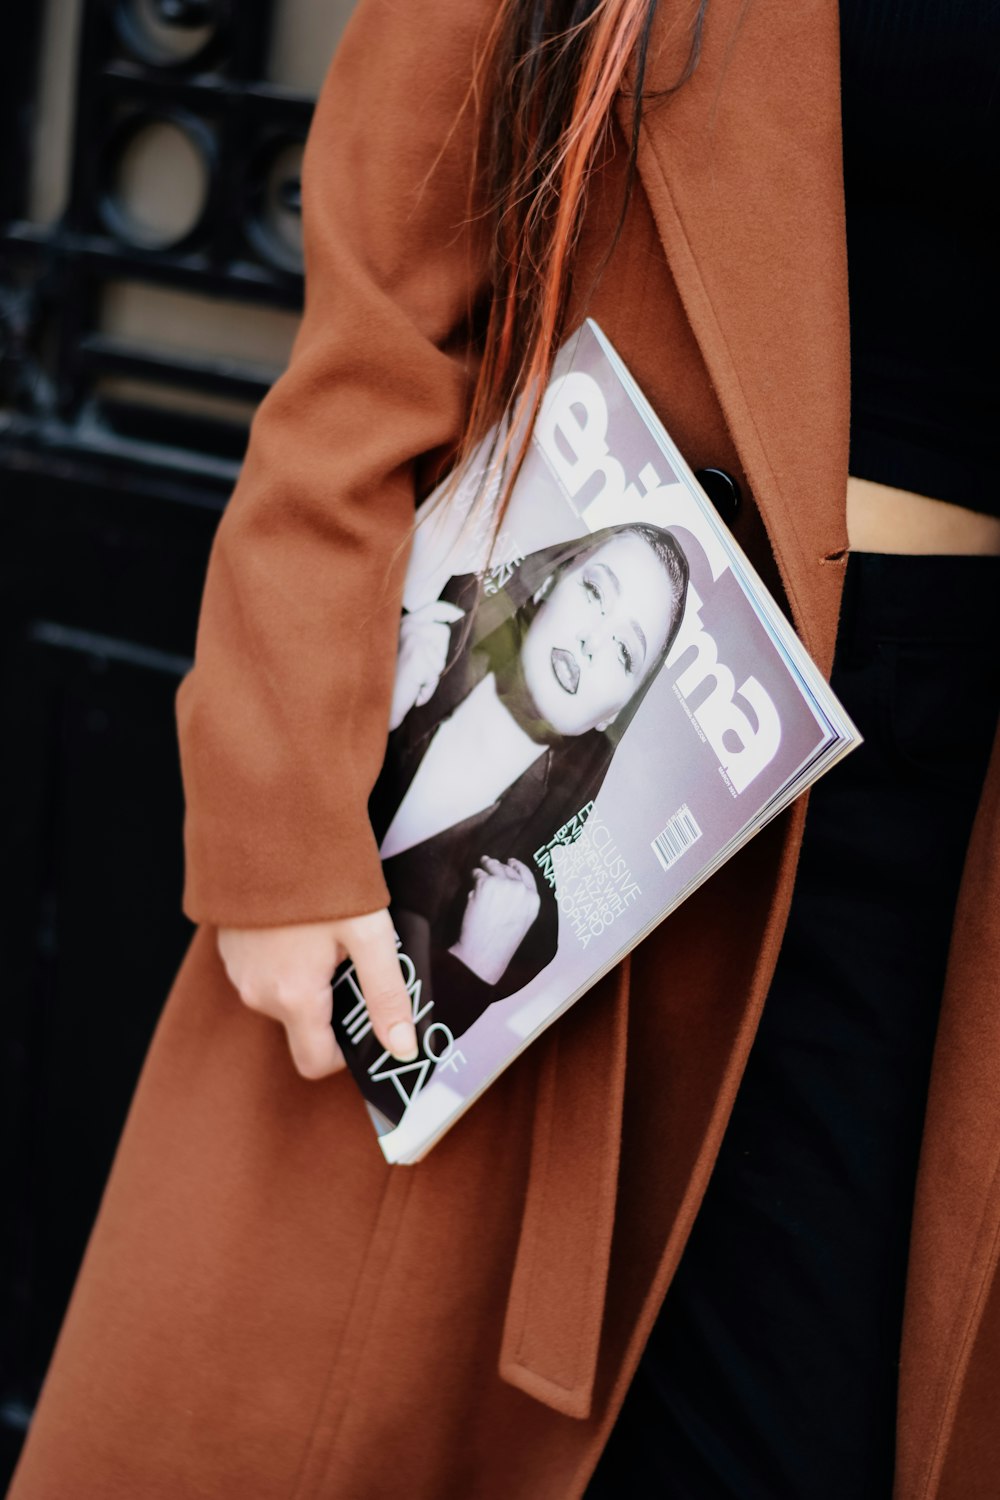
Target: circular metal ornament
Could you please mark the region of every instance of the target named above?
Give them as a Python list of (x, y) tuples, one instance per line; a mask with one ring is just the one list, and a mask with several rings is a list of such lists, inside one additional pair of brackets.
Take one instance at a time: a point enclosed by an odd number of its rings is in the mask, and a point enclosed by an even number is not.
[(128, 52), (138, 61), (157, 68), (188, 69), (210, 60), (228, 18), (229, 6), (226, 0), (118, 0), (115, 12), (116, 31)]
[(304, 142), (302, 136), (283, 133), (269, 138), (256, 153), (250, 164), (246, 233), (252, 247), (264, 262), (277, 269), (299, 275), (303, 269), (301, 206), (301, 168)]
[(169, 111), (137, 111), (120, 120), (109, 135), (102, 156), (101, 183), (98, 211), (105, 228), (117, 239), (135, 249), (147, 251), (179, 250), (195, 243), (210, 210), (217, 174), (217, 150), (213, 134), (203, 121), (183, 110)]

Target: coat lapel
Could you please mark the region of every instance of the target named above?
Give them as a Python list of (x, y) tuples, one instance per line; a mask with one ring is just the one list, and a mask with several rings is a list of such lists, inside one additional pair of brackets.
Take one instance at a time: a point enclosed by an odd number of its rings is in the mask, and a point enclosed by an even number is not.
[[(653, 101), (646, 108), (638, 167), (665, 253), (770, 538), (796, 627), (822, 668), (829, 668), (835, 635), (846, 542), (845, 507), (849, 411), (849, 333), (841, 152), (838, 7), (834, 0), (709, 0), (700, 59), (694, 74), (677, 92)], [(661, 5), (654, 29), (646, 83), (650, 92), (669, 89), (680, 73), (688, 48), (691, 4)], [(622, 101), (622, 123), (627, 127), (627, 101)]]

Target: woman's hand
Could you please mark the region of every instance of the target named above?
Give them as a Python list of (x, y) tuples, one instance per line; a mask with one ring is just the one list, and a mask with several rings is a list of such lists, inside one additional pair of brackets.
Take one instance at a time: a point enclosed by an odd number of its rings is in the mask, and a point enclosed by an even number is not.
[(353, 960), (375, 1034), (386, 1049), (403, 1062), (417, 1057), (417, 1040), (412, 1018), (413, 1012), (397, 956), (393, 925), (386, 909), (371, 914), (331, 922), (256, 929), (220, 929), (216, 938), (226, 973), (245, 1005), (283, 1024), (295, 1067), (307, 1079), (320, 1079), (346, 1066), (332, 1029), (332, 975), (346, 955)]
[(540, 899), (535, 879), (529, 867), (514, 857), (504, 863), (485, 856), (472, 874), (472, 883), (458, 940), (449, 951), (487, 984), (497, 984), (539, 913)]
[(447, 660), (452, 625), (462, 618), (464, 613), (459, 607), (442, 600), (436, 600), (402, 617), (397, 665), (390, 716), (390, 729), (395, 730), (413, 706), (422, 706), (433, 696)]

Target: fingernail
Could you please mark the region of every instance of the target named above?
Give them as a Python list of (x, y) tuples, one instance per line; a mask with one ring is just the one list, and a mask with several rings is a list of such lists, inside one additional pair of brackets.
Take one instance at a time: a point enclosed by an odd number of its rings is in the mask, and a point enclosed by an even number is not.
[(417, 1038), (414, 1026), (408, 1022), (400, 1022), (395, 1024), (389, 1029), (388, 1038), (391, 1052), (398, 1060), (406, 1062), (415, 1060), (418, 1054)]

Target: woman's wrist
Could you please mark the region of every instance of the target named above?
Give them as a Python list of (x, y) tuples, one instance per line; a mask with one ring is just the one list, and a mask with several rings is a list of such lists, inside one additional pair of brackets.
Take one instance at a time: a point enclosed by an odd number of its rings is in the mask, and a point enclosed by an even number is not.
[(475, 945), (464, 944), (460, 937), (448, 950), (449, 954), (460, 962), (481, 981), (489, 985), (494, 985), (499, 982), (507, 966), (507, 962), (503, 962), (495, 956), (491, 962), (486, 954), (476, 952)]

